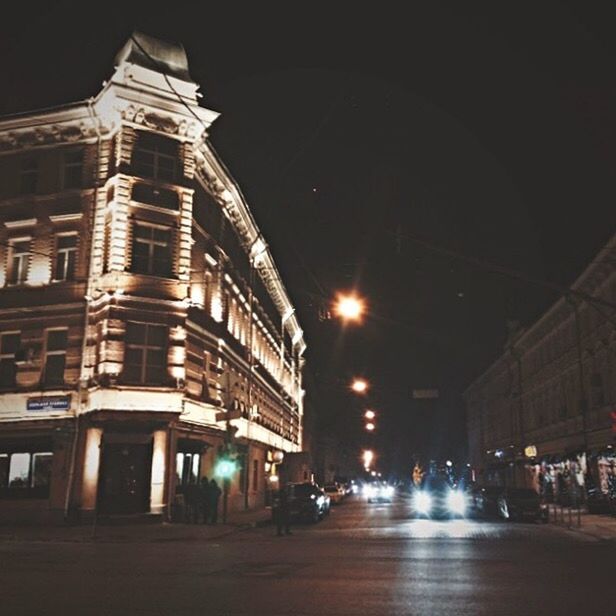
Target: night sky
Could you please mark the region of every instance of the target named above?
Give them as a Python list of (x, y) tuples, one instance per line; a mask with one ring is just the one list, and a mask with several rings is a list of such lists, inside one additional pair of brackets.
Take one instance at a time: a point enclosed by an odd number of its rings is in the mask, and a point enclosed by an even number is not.
[[(101, 3), (85, 13), (86, 3), (42, 3), (37, 11), (26, 5), (0, 24), (1, 114), (37, 108), (94, 96), (111, 73), (113, 57), (134, 29), (185, 45), (193, 79), (202, 85), (203, 104), (222, 113), (211, 131), (211, 141), (241, 187), (271, 247), (306, 332), (308, 366), (323, 426), (362, 445), (361, 406), (343, 387), (354, 374), (362, 374), (374, 384), (369, 402), (379, 414), (377, 441), (385, 463), (404, 470), (414, 453), (463, 459), (466, 439), (461, 392), (501, 353), (510, 319), (529, 324), (558, 297), (550, 290), (497, 275), (426, 248), (415, 239), (550, 281), (570, 284), (615, 230), (616, 95), (613, 15), (581, 2), (545, 3), (514, 3), (506, 10), (498, 3), (429, 3), (431, 8), (411, 8), (405, 16), (377, 3), (365, 8), (332, 9), (332, 3), (260, 3), (247, 12), (242, 3), (174, 2), (163, 12), (153, 5)], [(337, 322), (319, 320), (319, 309), (334, 290), (355, 288), (370, 301), (370, 314), (365, 326), (342, 329)], [(439, 388), (441, 398), (432, 404), (412, 401), (411, 391), (418, 388)]]

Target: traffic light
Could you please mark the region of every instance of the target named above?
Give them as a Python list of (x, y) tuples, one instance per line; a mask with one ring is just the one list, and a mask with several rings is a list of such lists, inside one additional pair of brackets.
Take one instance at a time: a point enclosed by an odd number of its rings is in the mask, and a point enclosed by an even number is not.
[(226, 443), (223, 445), (218, 447), (218, 457), (214, 471), (215, 475), (226, 480), (230, 479), (238, 469), (237, 454), (236, 448), (230, 443)]

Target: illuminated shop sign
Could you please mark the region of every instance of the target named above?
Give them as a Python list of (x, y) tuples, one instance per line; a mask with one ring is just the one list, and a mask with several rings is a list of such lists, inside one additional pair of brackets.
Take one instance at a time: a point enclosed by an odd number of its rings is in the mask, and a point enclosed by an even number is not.
[(27, 401), (27, 410), (35, 412), (50, 411), (64, 411), (69, 409), (71, 397), (69, 396), (42, 396), (44, 397), (28, 398)]

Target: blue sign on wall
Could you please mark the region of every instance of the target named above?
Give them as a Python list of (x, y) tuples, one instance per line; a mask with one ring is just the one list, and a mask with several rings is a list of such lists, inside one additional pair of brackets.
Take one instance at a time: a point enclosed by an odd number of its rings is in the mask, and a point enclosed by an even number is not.
[(68, 410), (70, 407), (71, 396), (44, 396), (43, 397), (29, 398), (27, 400), (27, 411), (61, 411)]

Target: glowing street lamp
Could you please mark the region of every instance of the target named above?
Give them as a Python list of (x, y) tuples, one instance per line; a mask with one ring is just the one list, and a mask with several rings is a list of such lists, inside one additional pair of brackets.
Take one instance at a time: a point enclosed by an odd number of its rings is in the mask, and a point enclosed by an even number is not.
[(362, 394), (366, 392), (368, 388), (368, 384), (366, 380), (360, 378), (356, 378), (351, 384), (351, 388), (354, 392)]
[(365, 301), (353, 294), (349, 295), (338, 294), (334, 307), (334, 313), (344, 321), (361, 321), (363, 315), (365, 311)]
[(375, 412), (371, 410), (366, 410), (364, 414), (364, 417), (369, 420), (371, 420), (375, 418)]
[(366, 471), (370, 466), (374, 458), (374, 452), (370, 450), (364, 450), (362, 456), (365, 468), (366, 468)]
[(375, 427), (375, 424), (371, 422), (368, 422), (365, 426), (366, 430), (369, 431), (374, 431)]

